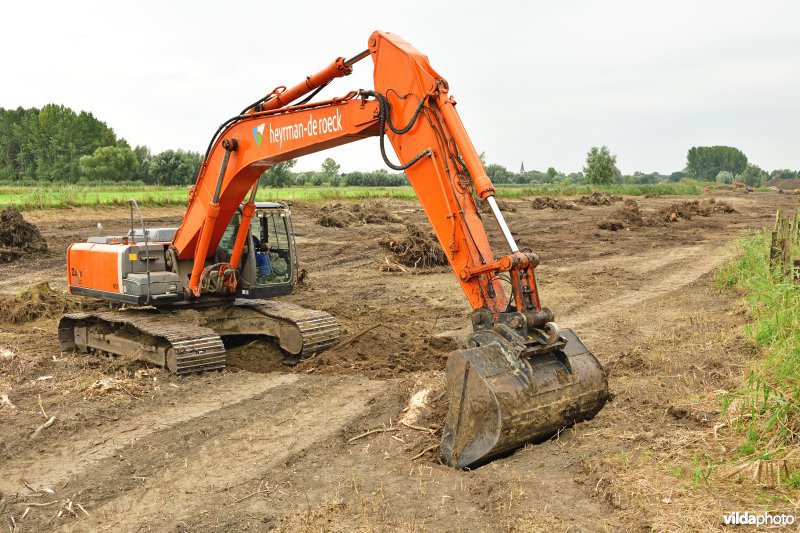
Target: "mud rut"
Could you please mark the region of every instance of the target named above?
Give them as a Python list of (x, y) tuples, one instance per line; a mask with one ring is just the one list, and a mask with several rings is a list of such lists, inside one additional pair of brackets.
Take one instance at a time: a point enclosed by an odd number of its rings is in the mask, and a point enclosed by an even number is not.
[[(0, 464), (0, 509), (5, 519), (20, 517), (27, 504), (59, 501), (51, 506), (33, 507), (16, 531), (53, 530), (77, 531), (330, 529), (339, 530), (472, 530), (566, 528), (581, 530), (665, 528), (685, 509), (658, 503), (660, 495), (636, 497), (639, 487), (617, 460), (634, 450), (647, 449), (666, 458), (687, 434), (707, 435), (711, 424), (666, 413), (688, 391), (704, 391), (739, 376), (736, 366), (748, 354), (724, 355), (716, 374), (705, 369), (714, 345), (702, 360), (681, 353), (681, 333), (692, 347), (705, 327), (734, 335), (740, 319), (698, 323), (710, 310), (722, 313), (731, 300), (710, 290), (709, 273), (734, 252), (730, 244), (740, 228), (768, 223), (773, 201), (747, 207), (741, 218), (712, 217), (706, 227), (686, 226), (680, 237), (663, 238), (656, 232), (641, 241), (623, 234), (612, 247), (594, 224), (605, 208), (585, 208), (568, 216), (582, 217), (571, 232), (530, 238), (546, 249), (540, 271), (542, 299), (556, 309), (559, 323), (574, 328), (609, 370), (613, 401), (593, 420), (471, 472), (454, 472), (436, 462), (432, 452), (411, 462), (419, 432), (409, 429), (367, 437), (347, 445), (347, 440), (366, 429), (390, 425), (401, 417), (409, 395), (422, 387), (441, 388), (441, 370), (433, 368), (376, 380), (344, 368), (329, 372), (313, 365), (301, 372), (228, 372), (184, 379), (163, 377), (159, 393), (133, 401), (120, 392), (117, 403), (94, 407), (75, 397), (47, 402), (48, 411), (63, 409), (70, 423), (28, 446), (11, 443)], [(418, 321), (435, 333), (464, 334), (467, 310), (448, 271), (415, 275), (382, 275), (374, 268), (384, 253), (371, 242), (381, 233), (376, 229), (329, 230), (322, 236), (313, 224), (297, 222), (299, 247), (315, 247), (311, 286), (291, 298), (336, 313), (351, 336), (364, 329), (365, 318), (382, 312), (381, 320), (403, 320), (409, 328), (376, 330), (376, 335), (399, 336)], [(545, 213), (536, 220), (529, 210), (517, 210), (510, 222), (560, 225), (563, 214)], [(80, 502), (89, 516), (80, 511), (53, 519), (65, 500)], [(399, 202), (393, 207), (403, 216), (420, 218), (411, 205)], [(0, 336), (0, 345), (14, 334), (24, 336), (28, 331), (12, 330)], [(50, 487), (56, 494), (34, 494), (30, 488)], [(370, 350), (370, 345), (349, 354), (354, 360)], [(751, 198), (734, 196), (731, 201), (744, 206)], [(25, 440), (26, 431), (4, 438)], [(352, 273), (359, 266), (369, 271), (360, 277)], [(685, 326), (687, 317), (698, 317), (690, 329)], [(298, 220), (310, 208), (297, 207)], [(350, 294), (348, 304), (342, 300), (341, 290)], [(393, 348), (379, 342), (372, 349)]]

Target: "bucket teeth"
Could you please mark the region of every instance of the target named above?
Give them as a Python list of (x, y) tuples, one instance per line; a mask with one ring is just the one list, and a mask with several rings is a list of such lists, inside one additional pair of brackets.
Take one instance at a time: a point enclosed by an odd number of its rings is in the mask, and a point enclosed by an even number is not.
[(475, 334), (470, 338), (479, 342), (480, 346), (451, 352), (446, 369), (447, 387), (450, 405), (444, 429), (441, 451), (445, 462), (457, 468), (480, 464), (529, 442), (545, 439), (565, 427), (594, 416), (602, 409), (608, 397), (607, 378), (600, 364), (571, 330), (565, 329), (561, 331), (561, 342), (548, 352), (538, 348), (526, 350), (522, 338), (518, 344), (489, 330)]

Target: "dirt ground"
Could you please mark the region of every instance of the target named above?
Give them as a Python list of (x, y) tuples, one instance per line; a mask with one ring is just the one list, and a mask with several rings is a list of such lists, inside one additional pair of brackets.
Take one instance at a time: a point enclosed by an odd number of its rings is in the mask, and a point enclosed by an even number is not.
[[(598, 229), (621, 204), (585, 205), (576, 201), (576, 209), (534, 209), (532, 198), (504, 200), (509, 224), (522, 247), (530, 247), (541, 256), (538, 278), (543, 302), (554, 310), (559, 324), (573, 328), (606, 368), (613, 400), (593, 419), (472, 471), (455, 471), (439, 463), (436, 449), (445, 410), (443, 369), (448, 354), (469, 331), (469, 307), (448, 267), (398, 269), (380, 240), (403, 230), (407, 223), (427, 225), (416, 202), (386, 201), (394, 219), (376, 224), (356, 222), (345, 228), (319, 226), (319, 205), (293, 205), (297, 242), (308, 281), (288, 300), (333, 313), (345, 331), (339, 345), (292, 368), (281, 365), (281, 353), (264, 340), (230, 347), (228, 371), (178, 378), (136, 361), (87, 357), (58, 351), (55, 316), (20, 323), (0, 322), (0, 526), (13, 531), (320, 531), (494, 531), (723, 530), (722, 514), (733, 511), (797, 512), (796, 496), (711, 465), (734, 462), (740, 438), (720, 417), (720, 394), (739, 385), (757, 351), (740, 333), (747, 316), (731, 295), (713, 290), (712, 271), (735, 253), (735, 241), (750, 229), (770, 224), (776, 208), (795, 209), (800, 197), (773, 193), (704, 195), (727, 202), (737, 211), (611, 231)], [(56, 290), (65, 290), (64, 252), (67, 245), (95, 233), (99, 221), (107, 234), (124, 231), (129, 214), (123, 207), (26, 212), (47, 240), (47, 250), (1, 266), (0, 294), (13, 294), (45, 280)], [(153, 208), (144, 213), (150, 226), (177, 225), (182, 208)], [(643, 213), (655, 214), (686, 197), (636, 198)], [(500, 236), (492, 221), (486, 220), (494, 242)], [(389, 430), (358, 436), (377, 427)], [(51, 426), (35, 430), (55, 416)]]

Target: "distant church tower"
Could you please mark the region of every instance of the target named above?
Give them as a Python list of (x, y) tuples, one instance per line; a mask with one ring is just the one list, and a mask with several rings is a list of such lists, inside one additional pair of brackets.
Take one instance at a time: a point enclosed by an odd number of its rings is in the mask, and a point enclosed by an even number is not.
[(520, 170), (520, 174), (524, 174), (525, 173), (524, 164), (524, 160), (521, 164)]

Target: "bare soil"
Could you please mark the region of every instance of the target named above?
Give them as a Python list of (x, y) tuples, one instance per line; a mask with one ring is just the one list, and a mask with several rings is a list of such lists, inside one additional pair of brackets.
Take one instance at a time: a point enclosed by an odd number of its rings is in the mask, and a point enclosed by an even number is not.
[[(300, 204), (292, 212), (306, 282), (288, 300), (332, 313), (345, 330), (339, 345), (294, 367), (286, 367), (273, 345), (260, 340), (229, 347), (229, 370), (179, 378), (135, 361), (59, 352), (56, 334), (57, 317), (47, 313), (20, 321), (0, 321), (0, 509), (3, 525), (19, 531), (268, 531), (371, 531), (556, 530), (591, 531), (655, 529), (659, 531), (723, 529), (722, 514), (731, 511), (796, 511), (796, 495), (706, 466), (715, 462), (734, 462), (741, 439), (720, 416), (720, 392), (739, 386), (756, 351), (740, 332), (746, 318), (732, 296), (712, 289), (712, 271), (735, 253), (734, 241), (751, 229), (771, 224), (776, 208), (796, 209), (798, 197), (773, 193), (737, 194), (719, 190), (706, 196), (727, 202), (736, 212), (719, 211), (652, 226), (625, 227), (614, 232), (597, 229), (621, 204), (611, 201), (570, 210), (533, 210), (530, 198), (505, 200), (508, 222), (521, 246), (537, 251), (543, 261), (537, 273), (543, 303), (554, 309), (559, 325), (574, 328), (607, 369), (613, 400), (593, 419), (472, 471), (454, 471), (440, 464), (435, 450), (445, 412), (443, 368), (448, 354), (469, 331), (469, 307), (449, 267), (411, 267), (387, 271), (387, 251), (379, 242), (388, 235), (401, 235), (409, 224), (428, 227), (419, 205), (409, 201), (386, 201), (391, 220), (342, 228), (319, 226), (320, 207)], [(25, 213), (47, 240), (48, 250), (2, 266), (0, 294), (13, 295), (41, 281), (64, 291), (64, 253), (68, 244), (94, 233), (99, 221), (108, 233), (125, 231), (129, 214), (125, 208), (44, 210)], [(690, 198), (637, 198), (642, 216), (653, 217)], [(177, 225), (183, 210), (157, 207), (144, 213), (149, 224)], [(497, 250), (504, 250), (495, 223), (483, 216)]]

